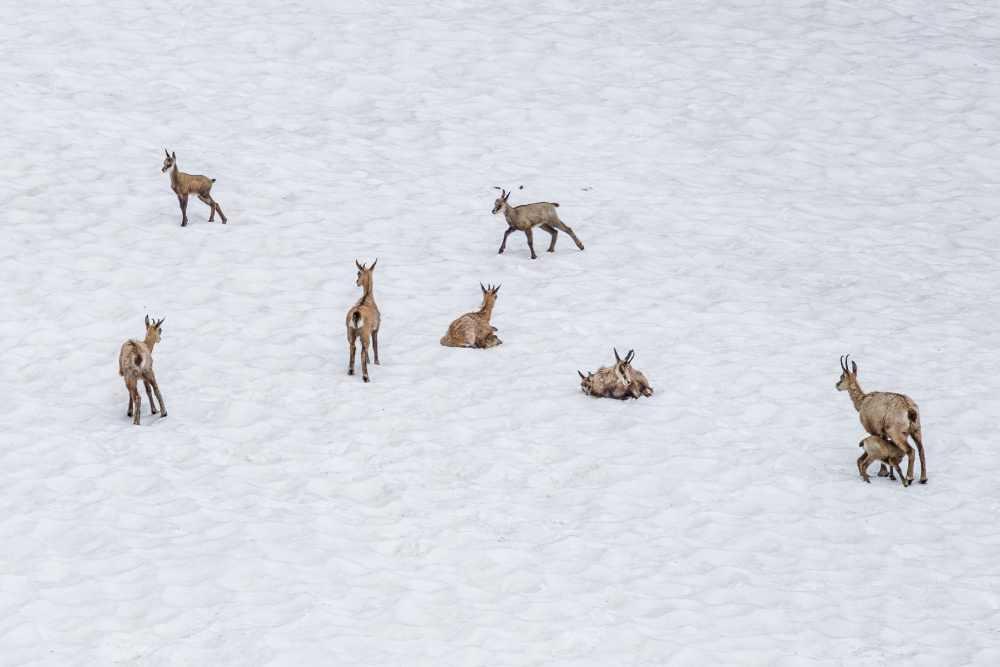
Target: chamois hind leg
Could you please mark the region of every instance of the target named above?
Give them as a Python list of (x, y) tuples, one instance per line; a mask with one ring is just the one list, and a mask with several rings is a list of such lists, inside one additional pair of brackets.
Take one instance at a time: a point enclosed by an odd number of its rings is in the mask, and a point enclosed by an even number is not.
[(365, 382), (369, 382), (368, 368), (369, 358), (368, 350), (370, 342), (368, 337), (365, 331), (361, 331), (359, 335), (361, 344), (361, 361), (362, 377)]
[(133, 425), (140, 425), (141, 405), (141, 397), (137, 388), (137, 378), (131, 378), (125, 382), (130, 395), (130, 404), (134, 403)]
[(553, 252), (556, 244), (558, 233), (559, 231), (547, 224), (542, 224), (540, 227), (546, 231), (551, 234), (551, 242), (547, 252)]
[(921, 473), (920, 476), (919, 483), (923, 484), (927, 482), (927, 476), (926, 476), (924, 451), (922, 442), (920, 426), (916, 424), (916, 428), (910, 433), (916, 445), (920, 460)]
[(127, 415), (129, 417), (133, 416), (133, 398), (131, 392), (127, 386), (127, 390), (129, 391), (129, 402), (128, 406)]
[(869, 464), (867, 457), (867, 452), (863, 452), (861, 456), (857, 460), (857, 466), (860, 474), (862, 478), (865, 482), (870, 483), (870, 480), (867, 474), (867, 468)]
[(165, 407), (164, 402), (154, 375), (150, 371), (149, 378), (149, 384), (151, 384), (157, 400), (159, 404), (161, 418), (164, 418), (168, 415)]
[(901, 470), (896, 460), (891, 460), (890, 463), (892, 468), (898, 473), (904, 487), (908, 486), (910, 483), (905, 479)]
[(151, 384), (144, 377), (143, 381), (148, 398), (149, 398), (151, 410), (151, 414), (157, 414), (157, 409), (156, 404), (153, 399)]
[(557, 218), (554, 220), (549, 222), (548, 224), (557, 229), (568, 233), (574, 241), (580, 250), (584, 250), (584, 246), (582, 243), (569, 226)]
[(350, 348), (350, 357), (348, 373), (349, 375), (353, 375), (354, 371), (356, 348), (355, 342), (357, 337), (356, 330), (350, 327), (348, 329), (348, 337)]
[(372, 345), (374, 356), (374, 365), (380, 365), (378, 355), (377, 330), (373, 330), (371, 334), (372, 340)]
[(914, 455), (914, 448), (908, 443), (906, 433), (899, 431), (889, 433), (891, 441), (905, 452), (907, 457), (907, 471), (905, 479), (906, 483), (911, 483), (913, 479)]

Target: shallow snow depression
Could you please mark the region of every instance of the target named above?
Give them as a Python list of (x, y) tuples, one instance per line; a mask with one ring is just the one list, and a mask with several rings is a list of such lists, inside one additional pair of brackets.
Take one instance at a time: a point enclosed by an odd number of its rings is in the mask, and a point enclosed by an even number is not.
[[(632, 3), (296, 3), (12, 2), (0, 5), (0, 204), (0, 532), (0, 665), (131, 665), (995, 665), (1000, 661), (998, 483), (997, 243), (1000, 16), (989, 4), (951, 1)], [(847, 396), (835, 390), (840, 355), (857, 360), (863, 389), (905, 392), (920, 404), (930, 483), (907, 488), (879, 477), (864, 485), (855, 465), (864, 431)], [(142, 335), (144, 315), (166, 319), (153, 357), (169, 416), (132, 425), (116, 360), (122, 342)], [(520, 232), (496, 255), (507, 223), (491, 213), (498, 186), (512, 191), (511, 204), (552, 200), (587, 248), (581, 253), (564, 233), (554, 253), (531, 260)], [(360, 295), (354, 262), (377, 260), (373, 291), (382, 314), (379, 366), (370, 365), (371, 384), (347, 375), (346, 312)], [(630, 350), (657, 393), (628, 403), (584, 397), (577, 375), (613, 361), (612, 349)], [(449, 322), (480, 304), (480, 284), (503, 284), (491, 320), (504, 344), (488, 351), (440, 346)], [(208, 207), (191, 199), (187, 229), (161, 167), (164, 148), (176, 153), (180, 170), (217, 179), (211, 193), (230, 221), (207, 223)]]

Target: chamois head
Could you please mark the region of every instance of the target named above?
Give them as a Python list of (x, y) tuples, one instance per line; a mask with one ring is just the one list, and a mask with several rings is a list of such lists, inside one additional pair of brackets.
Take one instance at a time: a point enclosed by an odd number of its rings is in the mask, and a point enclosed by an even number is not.
[(166, 157), (163, 164), (162, 172), (166, 172), (176, 166), (176, 153), (172, 154), (165, 149)]
[(847, 391), (853, 383), (856, 386), (857, 382), (856, 380), (857, 368), (856, 362), (852, 361), (850, 369), (848, 368), (847, 363), (849, 355), (841, 358), (840, 363), (842, 370), (842, 374), (836, 385), (836, 389), (840, 391)]
[(488, 304), (491, 308), (495, 304), (496, 298), (500, 285), (494, 286), (484, 286), (480, 283), (483, 294), (484, 305)]
[(147, 329), (146, 340), (147, 342), (156, 343), (161, 342), (162, 324), (165, 318), (151, 322), (147, 314), (144, 321)]
[(592, 392), (593, 388), (593, 373), (589, 373), (585, 376), (578, 369), (578, 373), (581, 378), (581, 388), (584, 393), (589, 396)]
[(377, 264), (377, 258), (370, 268), (356, 261), (356, 264), (358, 268), (358, 276), (356, 284), (361, 287), (367, 290), (370, 290), (372, 286), (372, 274), (376, 264)]
[(510, 193), (505, 191), (506, 190), (501, 189), (502, 194), (500, 198), (496, 199), (494, 207), (492, 213), (495, 214), (502, 210), (502, 209), (506, 203)]
[(625, 359), (621, 359), (618, 354), (616, 348), (613, 348), (616, 360), (616, 364), (614, 368), (615, 374), (624, 386), (630, 386), (632, 382), (631, 369), (630, 362), (634, 356), (634, 350), (630, 350)]

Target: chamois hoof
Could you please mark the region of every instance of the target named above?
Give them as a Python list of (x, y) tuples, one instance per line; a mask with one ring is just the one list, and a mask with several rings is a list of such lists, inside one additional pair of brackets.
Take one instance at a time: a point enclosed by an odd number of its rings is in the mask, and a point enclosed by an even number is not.
[(882, 477), (891, 477), (892, 475), (891, 473), (884, 470), (880, 470), (877, 476)]
[(348, 371), (348, 375), (354, 375), (355, 373), (353, 369), (349, 369)]
[(186, 222), (182, 222), (182, 227), (186, 227), (187, 226), (187, 222), (185, 221)]
[(928, 480), (926, 479), (922, 479), (918, 482), (921, 484), (926, 484)]
[(161, 418), (165, 418), (167, 415), (167, 413), (165, 411), (160, 414)]
[(368, 377), (363, 377), (363, 381), (367, 383), (371, 381), (370, 380)]

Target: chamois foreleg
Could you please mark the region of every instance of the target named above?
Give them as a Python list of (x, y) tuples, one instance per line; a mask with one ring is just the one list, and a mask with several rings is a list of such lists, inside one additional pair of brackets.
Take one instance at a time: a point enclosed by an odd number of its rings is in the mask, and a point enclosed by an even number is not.
[(509, 236), (516, 229), (513, 227), (509, 227), (505, 232), (501, 246), (497, 254), (501, 254), (504, 252), (507, 240)]
[(187, 225), (188, 222), (186, 214), (186, 210), (188, 199), (188, 195), (186, 194), (177, 193), (178, 198), (180, 207), (182, 212), (182, 227)]

